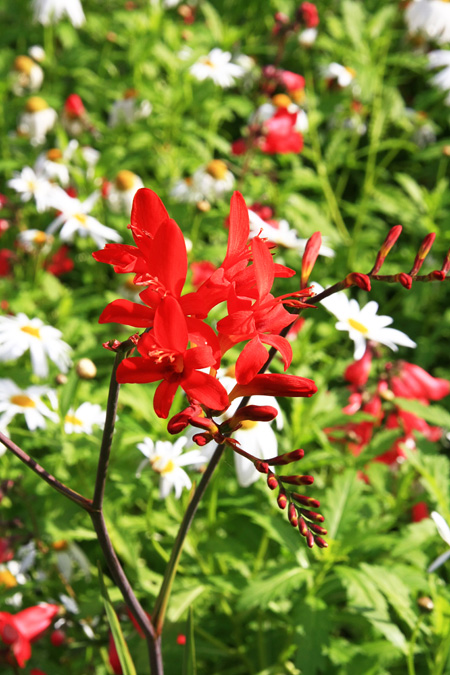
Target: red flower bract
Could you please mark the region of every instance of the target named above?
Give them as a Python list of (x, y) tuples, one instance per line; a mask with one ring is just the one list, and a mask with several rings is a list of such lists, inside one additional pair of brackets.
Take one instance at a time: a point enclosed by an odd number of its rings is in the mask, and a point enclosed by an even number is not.
[(31, 657), (31, 642), (38, 637), (44, 631), (48, 628), (59, 609), (58, 605), (46, 604), (28, 608), (14, 615), (7, 612), (0, 612), (0, 640), (10, 647), (19, 667), (24, 669), (26, 661)]

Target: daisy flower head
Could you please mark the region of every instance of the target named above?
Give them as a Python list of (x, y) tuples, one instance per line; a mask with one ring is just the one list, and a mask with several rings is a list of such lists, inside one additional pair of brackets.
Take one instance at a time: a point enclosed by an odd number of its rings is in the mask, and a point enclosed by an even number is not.
[(29, 253), (39, 252), (44, 254), (49, 252), (53, 243), (54, 239), (53, 237), (40, 230), (34, 229), (29, 229), (20, 232), (17, 238), (17, 242), (22, 249)]
[(170, 195), (175, 201), (183, 203), (195, 203), (200, 202), (203, 198), (203, 194), (199, 191), (197, 186), (195, 185), (191, 176), (188, 176), (177, 181), (171, 190)]
[(25, 107), (25, 111), (20, 117), (17, 130), (18, 134), (29, 138), (32, 145), (36, 146), (44, 143), (47, 133), (52, 130), (56, 123), (57, 119), (57, 113), (53, 108), (49, 107), (45, 100), (38, 96), (34, 96), (28, 99)]
[(67, 372), (71, 362), (69, 355), (71, 347), (61, 339), (62, 333), (54, 327), (46, 325), (38, 318), (29, 319), (25, 314), (19, 313), (15, 316), (0, 316), (0, 361), (12, 361), (23, 355), (26, 351), (30, 350), (31, 363), (34, 374), (40, 377), (47, 377), (49, 371), (47, 358), (54, 362), (63, 373)]
[(33, 17), (35, 21), (47, 26), (52, 23), (56, 23), (66, 16), (75, 28), (80, 27), (85, 21), (85, 17), (80, 0), (32, 0)]
[(102, 429), (104, 425), (105, 421), (106, 412), (102, 410), (100, 404), (93, 404), (89, 402), (84, 402), (75, 410), (69, 409), (64, 419), (64, 429), (66, 434), (79, 434), (83, 433), (92, 435), (94, 426), (97, 426)]
[(189, 477), (182, 467), (192, 465), (199, 465), (208, 459), (197, 450), (195, 450), (182, 454), (182, 451), (188, 440), (185, 436), (178, 439), (173, 443), (169, 441), (159, 441), (153, 442), (148, 436), (137, 446), (146, 459), (142, 461), (138, 468), (136, 475), (140, 477), (142, 471), (149, 463), (154, 471), (160, 475), (160, 498), (164, 500), (173, 490), (177, 499), (181, 496), (183, 488), (190, 489), (192, 484)]
[(140, 188), (144, 187), (142, 180), (138, 175), (128, 170), (120, 170), (110, 187), (107, 194), (107, 201), (112, 211), (130, 214), (135, 194)]
[(44, 386), (32, 386), (26, 389), (22, 390), (10, 379), (2, 378), (0, 381), (0, 428), (6, 427), (16, 415), (23, 414), (25, 418), (26, 425), (30, 431), (40, 428), (46, 428), (46, 418), (54, 422), (58, 422), (58, 415), (53, 411), (41, 400), (44, 395), (49, 399), (52, 407), (56, 408), (57, 404), (56, 395), (54, 391)]
[(428, 68), (431, 69), (441, 68), (441, 70), (432, 77), (431, 81), (436, 87), (447, 93), (447, 95), (444, 101), (446, 105), (450, 105), (450, 50), (435, 50), (427, 53), (428, 61)]
[(197, 80), (202, 81), (208, 79), (212, 79), (214, 83), (223, 88), (231, 87), (235, 84), (235, 80), (245, 76), (245, 71), (243, 67), (231, 62), (231, 52), (225, 52), (218, 48), (213, 48), (208, 55), (200, 57), (197, 62), (190, 67), (190, 72)]
[(24, 94), (26, 91), (33, 92), (37, 91), (41, 87), (44, 77), (43, 69), (29, 57), (31, 56), (20, 55), (15, 58), (11, 75), (12, 77), (12, 87), (14, 94), (19, 96)]
[(450, 42), (450, 6), (446, 0), (414, 0), (408, 4), (405, 12), (405, 18), (410, 35), (421, 35), (427, 39), (442, 44)]
[(194, 190), (196, 190), (203, 195), (203, 198), (209, 201), (214, 201), (222, 198), (233, 189), (235, 181), (234, 176), (222, 160), (216, 159), (210, 162), (206, 167), (201, 167), (193, 174), (192, 178)]
[(108, 240), (116, 242), (120, 242), (122, 239), (118, 232), (102, 224), (95, 218), (89, 214), (97, 200), (99, 196), (99, 192), (95, 192), (83, 202), (76, 198), (72, 198), (61, 190), (53, 205), (56, 208), (60, 211), (60, 215), (50, 224), (46, 231), (47, 234), (54, 234), (61, 226), (60, 237), (63, 242), (72, 242), (76, 234), (82, 237), (91, 237), (99, 248), (103, 248)]
[(152, 104), (147, 100), (138, 101), (138, 92), (134, 89), (129, 89), (124, 92), (123, 98), (115, 101), (111, 108), (108, 121), (109, 127), (115, 127), (120, 124), (131, 124), (137, 120), (146, 118), (152, 113)]
[[(450, 529), (449, 525), (443, 516), (434, 510), (431, 514), (431, 518), (432, 518), (436, 526), (438, 532), (441, 537), (448, 546), (450, 546)], [(442, 554), (428, 567), (427, 572), (432, 573), (441, 566), (450, 556), (450, 550), (449, 550)]]
[(42, 153), (38, 156), (34, 166), (34, 171), (38, 174), (52, 181), (57, 180), (60, 184), (64, 186), (68, 185), (70, 178), (69, 171), (66, 162), (69, 157), (72, 153), (72, 149), (68, 147), (65, 152), (62, 151), (58, 148), (52, 148)]
[(34, 198), (37, 211), (41, 213), (51, 208), (55, 198), (55, 194), (61, 189), (50, 182), (48, 178), (42, 173), (36, 171), (30, 167), (24, 167), (21, 172), (15, 172), (13, 178), (8, 181), (7, 185), (19, 194), (22, 202), (26, 202)]
[[(386, 315), (377, 315), (378, 303), (370, 300), (362, 309), (356, 299), (348, 299), (347, 295), (341, 291), (321, 301), (322, 305), (338, 319), (335, 327), (339, 330), (348, 331), (350, 339), (355, 343), (354, 360), (360, 360), (365, 353), (367, 341), (372, 341), (385, 345), (394, 351), (398, 350), (398, 345), (412, 348), (416, 347), (416, 343), (411, 340), (406, 334), (398, 330), (387, 327), (393, 322), (392, 318)], [(318, 284), (314, 282), (313, 288), (316, 295), (324, 289)]]
[(355, 71), (351, 68), (346, 67), (338, 63), (334, 62), (323, 68), (323, 76), (330, 84), (335, 83), (341, 88), (345, 88), (349, 86), (353, 81), (355, 77)]

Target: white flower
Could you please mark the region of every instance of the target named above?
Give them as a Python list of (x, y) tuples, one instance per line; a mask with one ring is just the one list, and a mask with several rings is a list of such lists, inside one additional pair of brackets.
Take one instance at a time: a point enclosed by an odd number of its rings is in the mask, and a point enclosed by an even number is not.
[[(61, 540), (53, 543), (53, 548), (56, 554), (57, 566), (61, 574), (67, 582), (70, 582), (72, 577), (74, 565), (78, 565), (82, 571), (85, 577), (90, 577), (90, 564), (88, 559), (80, 547), (72, 541)], [(71, 611), (75, 610), (74, 605)]]
[(45, 60), (46, 56), (45, 52), (42, 46), (38, 45), (33, 45), (28, 49), (28, 53), (31, 58), (35, 61), (39, 63), (43, 62)]
[(92, 434), (94, 425), (103, 428), (105, 421), (106, 412), (102, 410), (100, 404), (93, 404), (89, 402), (84, 402), (74, 411), (71, 407), (64, 418), (64, 429), (66, 434), (80, 433)]
[(14, 94), (19, 96), (25, 93), (27, 90), (31, 92), (37, 91), (41, 87), (44, 77), (44, 73), (41, 67), (28, 56), (20, 55), (14, 61), (12, 73), (12, 87)]
[(26, 251), (30, 253), (36, 252), (47, 253), (50, 251), (54, 238), (51, 236), (40, 230), (34, 229), (30, 229), (19, 232), (17, 239), (21, 247)]
[(442, 69), (430, 79), (438, 88), (447, 93), (445, 100), (445, 105), (450, 105), (450, 50), (436, 50), (428, 53), (428, 68), (431, 69), (442, 67)]
[(225, 52), (218, 48), (214, 48), (207, 56), (200, 57), (197, 62), (190, 67), (190, 72), (197, 80), (202, 81), (208, 79), (212, 79), (214, 83), (224, 88), (232, 87), (235, 83), (235, 78), (241, 78), (245, 73), (244, 69), (240, 66), (231, 62), (231, 56), (230, 52)]
[(25, 111), (20, 118), (17, 131), (19, 135), (25, 136), (29, 138), (32, 145), (37, 145), (42, 144), (45, 140), (47, 133), (52, 130), (57, 120), (57, 114), (55, 110), (49, 107), (47, 103), (40, 97), (34, 96), (29, 99), (26, 104)]
[(316, 40), (318, 32), (316, 28), (307, 28), (300, 32), (298, 39), (299, 44), (304, 47), (309, 47), (313, 45)]
[(124, 98), (116, 101), (113, 104), (110, 111), (108, 123), (110, 127), (114, 127), (120, 124), (131, 124), (135, 121), (146, 118), (152, 113), (152, 105), (148, 100), (138, 101), (137, 96), (137, 92), (134, 90), (129, 90), (124, 93)]
[(206, 461), (206, 457), (197, 450), (182, 454), (182, 450), (188, 439), (184, 437), (177, 439), (174, 444), (169, 441), (156, 441), (156, 444), (147, 436), (142, 443), (138, 444), (138, 448), (147, 459), (140, 464), (136, 475), (139, 477), (143, 468), (150, 463), (152, 469), (160, 475), (160, 498), (163, 499), (168, 496), (173, 489), (175, 493), (175, 497), (179, 499), (181, 495), (183, 488), (190, 489), (192, 484), (190, 478), (181, 467), (191, 465), (196, 465)]
[(193, 174), (192, 178), (194, 191), (200, 192), (207, 201), (214, 201), (221, 198), (233, 189), (235, 181), (234, 175), (228, 169), (226, 165), (223, 161), (217, 159), (212, 161), (205, 167), (201, 167)]
[(21, 172), (15, 172), (14, 177), (7, 182), (7, 185), (21, 195), (21, 201), (25, 202), (30, 200), (34, 197), (36, 204), (36, 208), (38, 212), (43, 212), (52, 207), (57, 192), (62, 189), (53, 184), (42, 174), (36, 172), (30, 167), (24, 167)]
[(57, 180), (61, 185), (65, 186), (69, 183), (70, 177), (68, 168), (64, 162), (68, 159), (71, 154), (71, 148), (68, 147), (64, 153), (58, 148), (53, 148), (40, 154), (37, 158), (34, 167), (35, 173), (50, 180)]
[(29, 349), (30, 353), (33, 372), (40, 377), (48, 377), (48, 371), (47, 356), (51, 359), (63, 373), (67, 371), (71, 363), (69, 356), (70, 346), (61, 339), (62, 333), (54, 327), (46, 325), (38, 318), (29, 319), (25, 314), (19, 313), (15, 316), (0, 316), (0, 361), (9, 361), (17, 359)]
[(72, 242), (76, 233), (82, 237), (91, 236), (99, 248), (103, 248), (107, 240), (120, 242), (122, 239), (118, 232), (102, 224), (95, 218), (89, 215), (90, 210), (92, 209), (99, 196), (99, 192), (95, 192), (83, 202), (64, 193), (60, 195), (61, 199), (54, 203), (54, 207), (58, 209), (61, 213), (49, 226), (46, 230), (47, 234), (52, 234), (61, 226), (60, 236), (63, 241)]
[(339, 86), (343, 88), (349, 86), (355, 77), (355, 73), (353, 69), (345, 67), (342, 65), (334, 62), (323, 68), (323, 76), (328, 80), (336, 81)]
[(143, 183), (140, 177), (136, 174), (127, 170), (121, 170), (117, 175), (115, 181), (111, 186), (107, 195), (107, 201), (112, 210), (116, 212), (123, 212), (127, 214), (131, 213), (132, 206), (135, 194), (139, 189), (143, 187)]
[[(437, 528), (439, 534), (446, 544), (450, 547), (450, 528), (446, 520), (445, 520), (438, 512), (434, 511), (431, 513), (431, 517), (434, 521)], [(433, 572), (445, 562), (450, 556), (450, 550), (449, 550), (442, 554), (428, 567), (427, 572)]]
[[(393, 321), (391, 317), (384, 315), (377, 316), (378, 302), (370, 301), (361, 310), (358, 302), (354, 299), (349, 300), (345, 292), (339, 292), (322, 300), (321, 304), (338, 319), (336, 326), (338, 330), (349, 331), (349, 337), (355, 342), (354, 359), (358, 360), (363, 357), (366, 347), (366, 341), (371, 340), (382, 344), (397, 352), (397, 345), (413, 348), (417, 345), (404, 332), (388, 327)], [(316, 295), (324, 289), (318, 284), (314, 282), (313, 287)]]
[(32, 4), (34, 20), (44, 25), (58, 22), (66, 15), (74, 27), (80, 27), (85, 21), (85, 17), (80, 0), (33, 0)]
[(408, 28), (410, 34), (414, 35), (418, 33), (422, 35), (427, 39), (442, 44), (450, 42), (450, 6), (447, 1), (435, 0), (413, 0), (407, 7), (405, 11), (405, 17)]
[(32, 386), (26, 389), (22, 390), (10, 379), (0, 379), (0, 426), (7, 426), (16, 415), (21, 414), (25, 415), (25, 421), (27, 426), (30, 431), (40, 428), (45, 428), (46, 424), (45, 417), (54, 422), (58, 422), (58, 417), (56, 413), (49, 409), (41, 399), (44, 395), (48, 397), (52, 405), (56, 408), (56, 399), (55, 392), (44, 386)]
[(194, 183), (192, 177), (185, 177), (176, 182), (170, 192), (170, 196), (177, 201), (183, 203), (196, 203), (202, 200), (203, 196)]
[[(268, 422), (245, 421), (240, 429), (233, 433), (233, 437), (246, 452), (262, 459), (268, 459), (278, 454), (278, 446), (275, 434)], [(252, 462), (237, 453), (233, 453), (238, 484), (242, 487), (247, 487), (257, 481), (261, 475), (255, 468)], [(275, 419), (277, 430), (283, 429), (283, 421), (280, 408), (276, 398), (271, 396), (256, 395), (251, 397), (250, 404), (264, 406), (270, 405), (278, 411), (278, 415)], [(224, 386), (228, 393), (236, 386), (236, 379), (226, 375), (219, 378), (220, 383)], [(237, 399), (232, 402), (225, 415), (220, 418), (221, 422), (233, 416), (237, 409), (242, 399)]]
[[(256, 236), (260, 233), (261, 237), (266, 239), (270, 242), (291, 249), (296, 249), (299, 253), (303, 253), (308, 239), (299, 239), (296, 230), (290, 228), (289, 224), (286, 220), (274, 221), (269, 222), (265, 221), (256, 213), (249, 208), (250, 234), (250, 239)], [(318, 253), (327, 257), (334, 257), (334, 251), (328, 247), (322, 245)]]

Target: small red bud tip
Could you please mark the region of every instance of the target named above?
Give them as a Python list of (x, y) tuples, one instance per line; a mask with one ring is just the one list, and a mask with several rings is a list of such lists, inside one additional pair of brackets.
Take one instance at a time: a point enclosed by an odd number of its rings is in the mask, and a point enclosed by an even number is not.
[(177, 644), (182, 646), (186, 644), (186, 636), (183, 634), (179, 634), (176, 639)]
[(278, 486), (278, 481), (274, 474), (270, 473), (269, 474), (267, 478), (267, 483), (268, 487), (272, 490), (276, 489)]
[(325, 540), (318, 536), (315, 537), (315, 542), (319, 548), (328, 548), (328, 542), (325, 541)]
[(445, 272), (441, 270), (436, 270), (430, 273), (433, 279), (437, 281), (441, 281), (445, 280), (446, 276)]
[(284, 510), (286, 508), (287, 504), (287, 499), (286, 494), (282, 493), (280, 493), (277, 498), (277, 502), (280, 509)]
[(295, 485), (311, 485), (314, 481), (314, 477), (307, 475), (295, 475), (293, 476), (279, 476), (279, 479), (284, 483)]
[(327, 535), (327, 530), (324, 528), (314, 523), (309, 523), (309, 527), (314, 533), (319, 534), (325, 536)]
[(307, 534), (306, 535), (306, 541), (309, 548), (313, 548), (314, 544), (315, 543), (313, 534), (308, 530)]
[(396, 275), (395, 276), (395, 281), (399, 282), (403, 286), (408, 290), (410, 290), (412, 285), (412, 280), (411, 276), (405, 273), (401, 273)]
[(308, 528), (304, 519), (300, 516), (298, 518), (298, 528), (301, 534), (301, 535), (306, 537), (309, 532)]
[(307, 518), (314, 521), (319, 522), (324, 522), (325, 519), (324, 516), (319, 513), (312, 511), (304, 509), (301, 509), (302, 514)]
[(310, 276), (318, 256), (322, 241), (321, 232), (315, 232), (309, 239), (306, 244), (304, 253), (302, 258), (301, 281), (301, 288), (304, 289), (307, 285), (308, 280)]
[(298, 523), (298, 518), (297, 511), (294, 505), (295, 504), (290, 503), (288, 511), (288, 515), (289, 521), (293, 527), (297, 527)]
[(269, 472), (269, 466), (266, 462), (262, 462), (257, 460), (254, 464), (256, 470), (260, 472), (261, 473), (268, 474)]
[(450, 271), (450, 251), (449, 249), (445, 258), (442, 266), (441, 271), (445, 273), (446, 276), (449, 271)]
[(201, 447), (205, 446), (211, 439), (211, 437), (209, 434), (205, 433), (206, 434), (195, 434), (193, 437), (193, 441), (198, 445)]
[(305, 506), (307, 506), (315, 508), (319, 508), (321, 503), (317, 500), (313, 498), (303, 495), (296, 493), (292, 493), (291, 496), (294, 500)]
[(362, 289), (362, 290), (369, 291), (371, 290), (371, 284), (370, 279), (367, 275), (360, 273), (355, 273), (348, 274), (344, 281), (347, 288), (351, 286), (355, 285)]
[(61, 630), (55, 630), (51, 633), (50, 640), (52, 645), (56, 647), (58, 647), (62, 645), (66, 640), (66, 634)]
[(384, 263), (387, 256), (399, 237), (401, 233), (402, 229), (402, 225), (397, 225), (392, 227), (380, 249), (377, 255), (376, 261), (374, 266), (370, 274), (376, 274), (380, 269)]
[(286, 465), (295, 461), (299, 461), (303, 458), (305, 453), (303, 449), (298, 449), (267, 460), (267, 463), (271, 466)]
[(416, 276), (421, 268), (425, 259), (429, 253), (434, 242), (436, 235), (435, 233), (431, 233), (425, 237), (421, 245), (414, 261), (413, 267), (410, 273), (411, 276)]

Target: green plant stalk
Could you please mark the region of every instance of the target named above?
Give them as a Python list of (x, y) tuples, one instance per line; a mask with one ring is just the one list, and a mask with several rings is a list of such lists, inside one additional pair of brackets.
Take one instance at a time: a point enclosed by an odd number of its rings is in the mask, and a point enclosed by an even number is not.
[(408, 675), (416, 675), (416, 672), (414, 662), (414, 651), (416, 643), (418, 638), (421, 625), (423, 621), (423, 616), (419, 616), (413, 631), (406, 656), (408, 671)]

